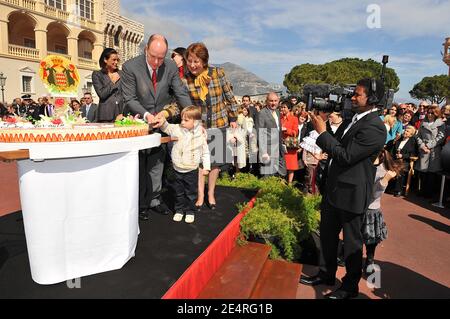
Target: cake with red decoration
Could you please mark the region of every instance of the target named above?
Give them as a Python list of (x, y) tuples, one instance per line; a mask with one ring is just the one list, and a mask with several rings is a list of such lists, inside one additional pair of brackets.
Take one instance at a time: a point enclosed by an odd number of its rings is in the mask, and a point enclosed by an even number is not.
[(143, 136), (149, 134), (149, 127), (144, 121), (132, 118), (123, 118), (119, 119), (114, 123), (85, 123), (84, 119), (67, 116), (56, 118), (52, 118), (41, 116), (41, 120), (33, 124), (23, 119), (16, 117), (7, 117), (0, 121), (0, 143), (28, 143), (85, 141), (115, 139)]

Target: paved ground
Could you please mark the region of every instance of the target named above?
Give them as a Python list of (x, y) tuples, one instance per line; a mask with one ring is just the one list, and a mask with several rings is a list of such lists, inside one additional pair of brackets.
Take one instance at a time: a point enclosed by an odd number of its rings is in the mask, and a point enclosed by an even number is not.
[[(450, 298), (450, 206), (447, 202), (445, 209), (435, 208), (422, 199), (417, 198), (412, 195), (407, 198), (396, 198), (387, 194), (383, 196), (382, 205), (386, 222), (388, 226), (388, 239), (377, 248), (376, 255), (377, 264), (382, 268), (380, 278), (381, 288), (375, 289), (368, 288), (366, 280), (360, 280), (360, 298)], [(0, 216), (20, 210), (20, 205), (16, 163), (0, 163)], [(297, 292), (297, 299), (309, 299), (322, 298), (323, 294), (329, 291), (326, 286), (311, 287), (300, 285)], [(304, 274), (311, 275), (317, 271), (314, 267), (305, 265)], [(345, 273), (344, 268), (339, 268), (337, 278), (342, 278)]]
[[(388, 227), (388, 238), (377, 248), (375, 258), (381, 270), (380, 279), (381, 288), (377, 289), (368, 288), (366, 280), (362, 279), (359, 286), (361, 294), (359, 298), (368, 298), (372, 299), (387, 298), (450, 298), (450, 206), (447, 202), (445, 209), (435, 208), (422, 199), (413, 196), (406, 198), (398, 198), (385, 194), (382, 200), (382, 207), (386, 223)], [(323, 294), (331, 291), (325, 286), (311, 287), (300, 284), (297, 293), (297, 299), (309, 299), (322, 298)], [(316, 267), (304, 266), (304, 274), (310, 275), (316, 273)], [(341, 279), (345, 274), (345, 269), (340, 267), (336, 278)]]

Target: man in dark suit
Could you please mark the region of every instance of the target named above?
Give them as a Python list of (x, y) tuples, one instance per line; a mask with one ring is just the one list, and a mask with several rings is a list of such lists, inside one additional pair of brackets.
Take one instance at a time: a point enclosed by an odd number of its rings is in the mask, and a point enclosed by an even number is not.
[(253, 119), (254, 123), (256, 123), (256, 119), (258, 112), (255, 107), (251, 102), (251, 99), (249, 95), (244, 95), (242, 98), (242, 106), (246, 108), (247, 108), (248, 111), (251, 118)]
[(267, 95), (266, 102), (266, 107), (259, 112), (257, 116), (256, 127), (258, 134), (258, 140), (260, 161), (261, 165), (260, 170), (262, 176), (270, 176), (277, 175), (286, 176), (286, 169), (284, 157), (284, 150), (282, 142), (282, 128), (279, 109), (278, 108), (280, 99), (276, 93), (272, 92)]
[(85, 93), (84, 96), (85, 101), (85, 105), (81, 106), (82, 117), (85, 117), (88, 121), (92, 123), (97, 122), (97, 117), (98, 105), (94, 103), (93, 102), (92, 94), (90, 93)]
[(330, 156), (326, 189), (322, 203), (320, 229), (321, 245), (325, 266), (320, 268), (318, 275), (308, 278), (302, 276), (300, 282), (310, 285), (317, 285), (321, 284), (334, 285), (337, 266), (337, 251), (340, 232), (343, 228), (346, 274), (339, 289), (325, 296), (331, 299), (344, 299), (353, 298), (358, 295), (358, 284), (362, 274), (362, 239), (361, 228), (364, 215), (368, 207), (373, 190), (376, 168), (373, 163), (379, 153), (383, 148), (387, 134), (385, 127), (378, 115), (377, 104), (384, 94), (384, 86), (382, 81), (371, 79), (363, 79), (358, 82), (352, 101), (355, 114), (350, 124), (340, 126), (334, 138), (326, 129), (326, 125), (322, 118), (311, 113), (312, 122), (316, 130), (320, 135), (316, 143)]
[[(161, 35), (152, 35), (149, 40), (144, 54), (128, 61), (123, 66), (122, 89), (124, 101), (124, 113), (130, 112), (134, 115), (138, 114), (156, 128), (162, 124), (161, 117), (168, 117), (175, 110), (165, 110), (164, 107), (172, 103), (174, 96), (179, 105), (183, 108), (192, 104), (187, 91), (180, 78), (177, 66), (170, 58), (166, 58), (168, 47), (167, 40)], [(165, 144), (159, 147), (140, 151), (139, 156), (139, 213), (141, 220), (148, 220), (151, 211), (163, 214), (170, 214), (169, 208), (162, 202), (160, 196), (162, 185), (162, 178), (165, 158), (167, 150)]]

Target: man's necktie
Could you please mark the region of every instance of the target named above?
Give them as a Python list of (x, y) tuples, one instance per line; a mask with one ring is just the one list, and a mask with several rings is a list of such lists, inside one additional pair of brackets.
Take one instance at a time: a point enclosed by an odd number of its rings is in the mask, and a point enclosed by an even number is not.
[(277, 128), (279, 126), (278, 119), (276, 111), (272, 111), (272, 115), (277, 125)]
[(152, 82), (155, 93), (156, 93), (157, 81), (157, 74), (156, 69), (152, 69), (153, 73), (152, 74)]
[(358, 120), (358, 119), (357, 115), (354, 115), (354, 118), (353, 116), (352, 121), (347, 127), (342, 135), (342, 137), (350, 130), (353, 125), (355, 125)]

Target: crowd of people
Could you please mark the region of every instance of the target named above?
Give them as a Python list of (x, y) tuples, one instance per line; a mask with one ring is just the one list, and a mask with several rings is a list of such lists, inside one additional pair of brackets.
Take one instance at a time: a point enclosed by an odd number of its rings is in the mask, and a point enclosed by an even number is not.
[[(209, 52), (203, 43), (195, 43), (187, 48), (179, 47), (172, 50), (171, 59), (167, 59), (168, 43), (164, 37), (157, 35), (151, 37), (143, 55), (125, 63), (122, 70), (119, 69), (120, 57), (116, 49), (106, 48), (98, 61), (101, 69), (92, 73), (93, 85), (99, 99), (99, 105), (93, 103), (92, 93), (85, 93), (80, 100), (71, 97), (69, 113), (84, 117), (90, 122), (113, 122), (120, 114), (141, 116), (157, 129), (161, 126), (161, 117), (173, 123), (181, 123), (181, 110), (187, 106), (199, 106), (201, 115), (200, 121), (204, 127), (208, 142), (221, 140), (221, 147), (215, 147), (211, 171), (208, 175), (207, 197), (205, 201), (205, 175), (200, 166), (198, 174), (198, 197), (195, 204), (199, 209), (205, 205), (215, 208), (215, 183), (221, 171), (227, 171), (232, 175), (238, 172), (250, 172), (258, 176), (277, 175), (286, 176), (288, 183), (295, 182), (306, 193), (320, 193), (324, 191), (323, 171), (329, 155), (316, 144), (317, 135), (305, 106), (295, 95), (280, 101), (278, 94), (268, 93), (265, 105), (252, 100), (249, 95), (243, 96), (239, 105), (233, 95), (231, 84), (227, 81), (223, 69), (209, 66)], [(415, 180), (420, 195), (431, 197), (437, 194), (437, 175), (442, 169), (440, 153), (450, 134), (450, 105), (441, 106), (421, 101), (418, 105), (411, 103), (393, 104), (390, 108), (381, 110), (380, 114), (387, 131), (385, 147), (395, 159), (402, 160), (404, 167), (403, 173), (391, 182), (389, 188), (397, 197), (405, 194), (410, 161), (415, 160), (414, 167), (418, 173)], [(146, 219), (152, 209), (166, 214), (170, 210), (158, 199), (162, 188), (161, 176), (168, 149), (159, 151), (141, 152), (141, 169), (148, 173), (141, 172), (140, 206), (142, 218)], [(29, 94), (4, 105), (0, 103), (0, 117), (23, 116), (35, 122), (42, 116), (53, 116), (55, 107), (51, 96), (41, 96), (36, 103)], [(339, 112), (318, 112), (327, 124), (327, 130), (334, 134), (345, 121)]]
[[(209, 49), (202, 43), (194, 43), (185, 48), (176, 48), (168, 58), (168, 42), (164, 36), (155, 34), (151, 36), (142, 55), (128, 61), (119, 69), (120, 56), (118, 52), (111, 48), (104, 49), (99, 62), (101, 69), (92, 73), (94, 88), (99, 98), (99, 104), (94, 104), (90, 93), (84, 94), (80, 101), (72, 98), (69, 112), (85, 117), (91, 122), (113, 122), (118, 116), (130, 114), (145, 120), (155, 132), (174, 137), (174, 142), (139, 152), (139, 216), (142, 221), (150, 220), (152, 212), (171, 216), (175, 222), (194, 223), (196, 214), (207, 206), (213, 212), (216, 208), (216, 182), (220, 172), (250, 172), (260, 177), (273, 176), (286, 177), (288, 183), (296, 183), (304, 193), (323, 195), (321, 224), (320, 228), (323, 263), (319, 275), (302, 279), (305, 284), (334, 284), (337, 262), (338, 233), (344, 230), (344, 256), (347, 272), (340, 289), (330, 294), (330, 298), (349, 298), (357, 295), (362, 266), (362, 243), (366, 244), (367, 255), (365, 269), (373, 263), (376, 245), (387, 237), (380, 206), (380, 196), (390, 184), (395, 197), (404, 195), (411, 160), (417, 172), (418, 188), (425, 197), (437, 195), (437, 174), (442, 171), (441, 150), (450, 138), (450, 105), (440, 107), (426, 102), (394, 104), (388, 109), (381, 110), (376, 106), (384, 92), (384, 85), (379, 80), (365, 79), (359, 81), (352, 98), (354, 117), (345, 121), (341, 113), (330, 110), (310, 110), (294, 96), (281, 100), (276, 92), (267, 93), (265, 105), (254, 101), (247, 95), (238, 103), (223, 69), (209, 65)], [(28, 95), (0, 107), (1, 117), (18, 115), (38, 120), (40, 115), (52, 116), (54, 108), (50, 97), (42, 97), (36, 103)], [(175, 204), (173, 213), (161, 196), (168, 165), (174, 173), (168, 184), (173, 190)]]

